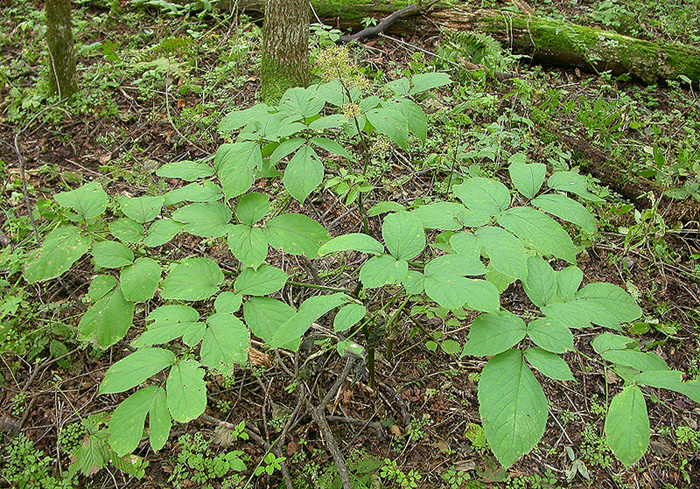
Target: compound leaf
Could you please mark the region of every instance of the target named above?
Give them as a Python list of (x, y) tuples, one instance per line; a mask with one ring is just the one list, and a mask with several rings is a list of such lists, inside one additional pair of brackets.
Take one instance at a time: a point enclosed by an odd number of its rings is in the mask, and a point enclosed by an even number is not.
[(547, 255), (552, 255), (573, 264), (576, 262), (576, 248), (567, 232), (555, 221), (541, 212), (529, 207), (518, 207), (509, 209), (498, 218), (498, 223), (518, 237), (528, 247)]
[(271, 246), (293, 255), (305, 255), (308, 259), (313, 259), (317, 257), (319, 247), (329, 239), (328, 232), (317, 222), (308, 217), (298, 214), (284, 214), (274, 218), (268, 222), (265, 231)]
[(65, 272), (89, 250), (90, 240), (80, 234), (79, 229), (74, 226), (67, 226), (56, 229), (47, 235), (37, 257), (30, 261), (24, 272), (25, 279), (30, 283), (41, 281), (60, 276)]
[(140, 258), (135, 261), (133, 265), (126, 267), (121, 271), (120, 280), (122, 292), (125, 298), (132, 302), (144, 302), (154, 297), (157, 286), (160, 281), (162, 271), (161, 268), (155, 260), (148, 258)]
[(249, 332), (245, 325), (237, 318), (231, 314), (217, 313), (207, 318), (207, 327), (202, 342), (200, 351), (201, 363), (208, 367), (224, 371), (229, 370), (235, 362), (241, 366), (247, 362), (249, 345)]
[(478, 388), (478, 398), (480, 405), (480, 414), (488, 443), (497, 459), (507, 469), (523, 455), (529, 452), (537, 443), (544, 433), (547, 418), (548, 404), (541, 387), (532, 372), (523, 360), (521, 352), (517, 350), (508, 350), (492, 358), (483, 369)]
[(80, 220), (89, 221), (98, 217), (106, 210), (108, 202), (108, 196), (99, 182), (94, 182), (84, 185), (75, 190), (59, 193), (54, 196), (55, 200), (62, 206), (71, 208), (77, 213), (80, 219), (70, 219), (74, 221)]
[(152, 221), (159, 215), (164, 204), (164, 197), (160, 196), (145, 196), (141, 197), (121, 197), (119, 201), (122, 212), (130, 219), (138, 223), (144, 223)]
[(188, 422), (200, 416), (205, 411), (207, 399), (206, 394), (206, 385), (204, 378), (205, 371), (200, 368), (200, 364), (193, 360), (183, 360), (176, 364), (172, 367), (166, 383), (168, 407), (172, 416), (176, 421), (184, 423)]
[(505, 351), (519, 343), (526, 336), (527, 330), (526, 325), (522, 319), (506, 311), (496, 313), (484, 314), (476, 318), (472, 324), (469, 331), (468, 340), (463, 349), (462, 356), (468, 355), (475, 356), (486, 356), (495, 355)]
[(111, 366), (107, 371), (99, 390), (99, 394), (112, 394), (126, 391), (139, 385), (162, 370), (175, 364), (175, 356), (171, 351), (159, 348), (147, 348), (138, 350)]
[(247, 268), (242, 271), (237, 278), (234, 284), (234, 289), (237, 294), (253, 296), (263, 296), (275, 293), (281, 289), (290, 277), (280, 269), (267, 265), (262, 265), (256, 269)]
[(166, 299), (193, 301), (203, 300), (215, 294), (219, 291), (219, 285), (223, 282), (224, 276), (217, 264), (207, 258), (191, 258), (184, 260), (174, 267), (162, 283), (162, 290), (160, 294), (161, 298)]
[(624, 388), (622, 392), (615, 396), (610, 405), (606, 419), (604, 429), (607, 439), (608, 445), (618, 459), (627, 466), (634, 464), (644, 455), (649, 444), (650, 427), (646, 404), (642, 391), (637, 385), (632, 384)]

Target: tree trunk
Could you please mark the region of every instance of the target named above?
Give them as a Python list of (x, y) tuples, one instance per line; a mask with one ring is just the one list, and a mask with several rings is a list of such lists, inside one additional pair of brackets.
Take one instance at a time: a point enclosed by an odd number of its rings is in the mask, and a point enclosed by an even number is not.
[(261, 90), (264, 101), (278, 101), (284, 92), (289, 88), (299, 86), (305, 86), (310, 81), (311, 73), (308, 55), (309, 45), (309, 5), (307, 0), (266, 0), (265, 7), (265, 15), (263, 27), (263, 50), (261, 66)]
[[(592, 72), (612, 71), (615, 75), (627, 73), (647, 83), (653, 83), (685, 76), (696, 84), (700, 83), (700, 50), (688, 47), (659, 44), (637, 39), (592, 27), (587, 27), (560, 21), (553, 21), (511, 11), (471, 10), (462, 2), (454, 0), (442, 0), (431, 6), (428, 12), (421, 8), (413, 19), (401, 21), (391, 27), (390, 31), (434, 36), (441, 29), (482, 32), (493, 37), (513, 53), (531, 56), (536, 63), (575, 67)], [(333, 25), (345, 28), (360, 29), (360, 20), (365, 17), (376, 17), (380, 19), (411, 4), (420, 2), (401, 0), (387, 0), (372, 2), (364, 0), (351, 0), (340, 3), (333, 0), (317, 0), (312, 2), (316, 13)], [(238, 5), (245, 9), (256, 10), (260, 9), (261, 0), (240, 0)], [(427, 14), (430, 22), (423, 20)]]
[(71, 9), (70, 0), (46, 0), (46, 6), (45, 13), (47, 30), (46, 35), (49, 52), (50, 78), (49, 82), (53, 94), (57, 95), (61, 99), (73, 96), (78, 90), (78, 81), (71, 20)]

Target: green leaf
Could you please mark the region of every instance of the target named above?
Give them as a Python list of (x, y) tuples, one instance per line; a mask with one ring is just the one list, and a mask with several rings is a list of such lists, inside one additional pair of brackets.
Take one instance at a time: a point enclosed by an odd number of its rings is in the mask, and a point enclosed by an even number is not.
[(149, 247), (158, 247), (168, 242), (176, 236), (180, 231), (183, 225), (181, 223), (168, 219), (161, 219), (163, 220), (158, 220), (152, 223), (144, 239), (144, 244)]
[(391, 212), (400, 212), (406, 209), (400, 204), (393, 202), (386, 201), (384, 202), (380, 202), (371, 207), (368, 212), (368, 217), (374, 217), (381, 214)]
[(458, 203), (450, 202), (437, 202), (431, 204), (423, 205), (412, 211), (411, 214), (417, 217), (421, 221), (423, 228), (430, 229), (436, 229), (444, 231), (456, 231), (460, 230), (464, 227), (463, 223), (466, 219), (469, 212), (464, 206)]
[(283, 324), (274, 334), (268, 345), (272, 348), (279, 348), (294, 342), (302, 336), (313, 324), (317, 320), (328, 312), (350, 301), (349, 297), (342, 293), (334, 293), (336, 294), (325, 295), (312, 297), (306, 300), (300, 307), (297, 313)]
[(220, 200), (223, 196), (222, 189), (215, 183), (208, 181), (204, 181), (201, 185), (196, 183), (192, 183), (181, 188), (169, 191), (164, 196), (164, 205), (174, 205), (185, 201), (192, 202), (211, 202)]
[(459, 255), (467, 259), (474, 261), (480, 261), (480, 255), (483, 244), (479, 238), (474, 233), (465, 231), (457, 233), (450, 237), (449, 243), (453, 250)]
[[(499, 307), (499, 295), (497, 289), (491, 284), (483, 280), (479, 280), (463, 277), (479, 271), (471, 267), (470, 263), (459, 255), (447, 255), (436, 258), (426, 265), (423, 284), (426, 294), (440, 305), (449, 309), (460, 309), (466, 305), (470, 309), (485, 311), (496, 311)], [(477, 262), (482, 268), (485, 273), (485, 268), (481, 263)]]
[(125, 243), (140, 243), (144, 238), (144, 229), (142, 225), (128, 218), (121, 218), (110, 223), (108, 227), (111, 234), (116, 238)]
[(388, 108), (380, 108), (367, 111), (365, 115), (370, 124), (381, 134), (385, 135), (394, 141), (400, 147), (405, 150), (407, 149), (408, 135), (408, 122), (404, 116), (399, 110)]
[(200, 416), (205, 411), (207, 399), (206, 394), (206, 384), (203, 378), (205, 373), (198, 362), (191, 360), (185, 360), (179, 362), (171, 368), (166, 384), (167, 394), (167, 404), (173, 419), (184, 424)]
[(516, 237), (499, 227), (486, 226), (477, 230), (475, 234), (481, 241), (483, 245), (482, 250), (486, 252), (490, 262), (490, 265), (503, 274), (513, 278), (524, 280), (528, 274), (527, 257), (525, 248), (520, 241)]
[(188, 205), (179, 209), (172, 214), (173, 220), (184, 223), (183, 231), (184, 230), (196, 236), (208, 238), (224, 236), (228, 231), (232, 215), (231, 210), (225, 205), (218, 202), (211, 202), (209, 203), (197, 203)]
[(487, 356), (499, 354), (518, 344), (526, 336), (527, 330), (526, 325), (522, 319), (506, 311), (493, 314), (483, 314), (476, 318), (470, 327), (469, 331), (468, 340), (463, 349), (462, 356), (468, 355), (475, 356)]
[(324, 256), (328, 254), (344, 251), (357, 251), (363, 253), (375, 255), (381, 255), (384, 251), (384, 246), (373, 238), (365, 234), (359, 233), (353, 233), (342, 235), (332, 239), (321, 246), (318, 251), (318, 256)]
[(159, 216), (165, 200), (162, 196), (155, 197), (149, 196), (137, 197), (139, 198), (129, 197), (120, 197), (119, 202), (122, 212), (129, 218), (138, 223), (144, 223), (152, 221)]
[(200, 350), (201, 363), (208, 367), (223, 371), (230, 370), (234, 363), (243, 365), (247, 362), (249, 345), (249, 333), (245, 325), (237, 318), (230, 314), (217, 313), (207, 318), (207, 327)]
[(120, 287), (95, 303), (83, 316), (79, 324), (80, 336), (89, 340), (101, 348), (105, 349), (115, 344), (125, 336), (132, 323), (134, 314), (134, 304), (125, 300)]
[(171, 351), (158, 348), (145, 348), (147, 349), (138, 350), (111, 366), (105, 374), (105, 377), (99, 389), (99, 394), (111, 394), (123, 392), (139, 385), (162, 370), (175, 364), (175, 356)]
[(199, 318), (199, 313), (193, 308), (189, 306), (179, 305), (165, 305), (154, 310), (147, 316), (147, 322), (152, 323), (147, 326), (147, 329), (139, 338), (132, 342), (132, 347), (141, 348), (158, 344), (163, 344), (180, 337), (189, 331), (201, 329), (203, 335), (204, 328), (204, 324), (197, 322)]
[(427, 118), (423, 110), (414, 102), (406, 98), (400, 98), (396, 107), (398, 111), (402, 113), (408, 124), (409, 130), (425, 144), (427, 137), (427, 126), (428, 128)]
[(342, 128), (348, 121), (342, 114), (335, 114), (329, 116), (321, 117), (317, 119), (310, 123), (308, 127), (313, 130), (320, 131), (324, 131), (328, 129)]
[(552, 174), (547, 183), (550, 188), (571, 193), (577, 195), (586, 200), (600, 203), (605, 201), (588, 191), (586, 180), (585, 176), (584, 176), (572, 171), (560, 171)]
[(534, 209), (527, 207), (518, 207), (509, 209), (498, 218), (498, 224), (515, 234), (522, 241), (524, 245), (543, 254), (552, 255), (573, 264), (576, 262), (576, 249), (567, 232), (553, 219)]
[(189, 161), (182, 161), (178, 162), (174, 162), (163, 165), (156, 171), (156, 175), (162, 178), (179, 179), (190, 182), (192, 182), (200, 178), (206, 178), (213, 175), (215, 173), (213, 168), (205, 163)]
[(591, 343), (594, 349), (603, 359), (614, 364), (626, 366), (637, 370), (641, 372), (670, 370), (665, 361), (653, 353), (639, 351), (637, 342), (629, 338), (620, 335), (606, 334), (598, 335)]
[(360, 304), (350, 303), (341, 308), (336, 315), (334, 319), (334, 331), (339, 332), (346, 331), (356, 324), (367, 315), (367, 311), (366, 307)]
[(118, 282), (116, 278), (110, 275), (96, 275), (92, 280), (88, 291), (88, 295), (94, 302), (102, 298), (107, 294), (114, 289)]
[(571, 266), (557, 272), (556, 271), (557, 287), (557, 293), (561, 300), (567, 302), (574, 299), (583, 278), (583, 273), (577, 266)]
[(32, 283), (57, 277), (65, 272), (89, 250), (90, 240), (80, 234), (79, 229), (74, 226), (67, 226), (56, 229), (47, 235), (37, 257), (29, 261), (23, 275), (28, 282)]
[(607, 414), (604, 429), (609, 447), (618, 459), (627, 466), (634, 464), (643, 456), (649, 446), (650, 428), (648, 415), (643, 393), (637, 385), (628, 385), (623, 391), (613, 398)]
[(409, 92), (410, 95), (414, 95), (436, 88), (450, 84), (452, 81), (449, 74), (445, 73), (436, 72), (434, 73), (415, 74), (411, 79), (412, 88)]
[(457, 341), (448, 339), (440, 343), (440, 347), (445, 354), (451, 355), (455, 355), (461, 352), (461, 346)]
[(229, 292), (221, 292), (217, 297), (214, 304), (215, 309), (217, 313), (225, 313), (232, 314), (237, 312), (240, 308), (242, 304), (242, 295), (237, 293)]
[(285, 170), (283, 179), (284, 185), (290, 195), (298, 201), (303, 204), (308, 195), (322, 183), (324, 174), (324, 167), (315, 151), (309, 145), (303, 145), (289, 161)]
[(546, 174), (546, 165), (541, 163), (527, 164), (523, 161), (515, 161), (509, 167), (509, 174), (512, 181), (517, 190), (526, 198), (531, 199), (538, 193), (544, 181)]
[(330, 153), (347, 159), (352, 161), (352, 157), (342, 145), (331, 139), (319, 137), (313, 137), (309, 142), (315, 146), (319, 147), (325, 150)]
[(268, 251), (268, 242), (262, 229), (242, 224), (229, 227), (227, 243), (234, 256), (243, 264), (250, 267), (256, 268), (264, 262), (267, 257)]
[(260, 193), (248, 193), (239, 198), (236, 208), (236, 216), (241, 223), (251, 226), (264, 218), (268, 211), (270, 206), (268, 196)]
[(279, 111), (288, 114), (292, 114), (302, 119), (310, 118), (320, 113), (325, 105), (325, 99), (316, 94), (315, 90), (298, 87), (287, 89), (283, 95), (279, 104)]
[(211, 260), (204, 258), (191, 258), (182, 261), (174, 267), (162, 283), (162, 290), (159, 296), (163, 299), (194, 301), (202, 300), (210, 297), (219, 291), (219, 286), (222, 282), (224, 278), (223, 274), (217, 265)]
[(503, 184), (496, 180), (479, 177), (475, 177), (467, 179), (461, 184), (454, 187), (455, 194), (471, 211), (489, 216), (495, 216), (506, 210), (510, 204), (510, 192)]
[(304, 138), (293, 138), (284, 141), (277, 146), (274, 150), (270, 156), (270, 164), (273, 166), (290, 154), (296, 151), (303, 145), (307, 142)]
[(92, 253), (95, 265), (104, 268), (120, 268), (131, 264), (134, 259), (134, 255), (132, 251), (124, 245), (115, 241), (104, 241), (96, 244), (93, 248)]
[(486, 268), (485, 280), (494, 285), (501, 295), (510, 285), (516, 281), (516, 279), (504, 274), (497, 270), (490, 263)]
[(152, 448), (156, 451), (161, 450), (167, 441), (170, 431), (172, 423), (170, 413), (167, 406), (166, 389), (159, 387), (149, 413), (149, 420), (150, 442)]
[(253, 296), (263, 296), (273, 294), (281, 289), (290, 277), (280, 269), (266, 265), (262, 265), (257, 269), (247, 268), (242, 271), (237, 278), (234, 284), (234, 289), (237, 294)]
[(63, 207), (68, 207), (74, 210), (83, 221), (90, 221), (97, 218), (106, 210), (108, 202), (108, 196), (99, 182), (93, 182), (84, 185), (72, 191), (59, 193), (54, 196), (55, 200)]
[(231, 132), (239, 129), (245, 126), (252, 121), (268, 116), (270, 108), (265, 103), (259, 103), (247, 109), (234, 111), (226, 115), (221, 121), (218, 128), (219, 132)]
[(574, 351), (574, 339), (570, 330), (563, 323), (547, 318), (541, 318), (529, 323), (527, 329), (528, 337), (538, 346), (548, 351), (555, 353), (563, 353), (568, 350)]
[(406, 294), (411, 295), (416, 295), (424, 293), (424, 275), (417, 271), (409, 270), (406, 276), (402, 281), (402, 285), (404, 286)]
[(557, 279), (558, 276), (547, 262), (539, 256), (532, 256), (527, 259), (528, 272), (527, 277), (523, 283), (525, 292), (530, 300), (537, 306), (541, 308), (545, 307), (553, 301), (557, 293), (557, 288), (558, 284)]
[(121, 457), (135, 450), (143, 435), (146, 416), (151, 409), (156, 398), (159, 388), (154, 386), (141, 389), (130, 396), (117, 407), (112, 415), (109, 425), (110, 440), (109, 441), (111, 448)]
[[(264, 297), (254, 297), (247, 300), (243, 307), (243, 311), (245, 322), (248, 326), (253, 334), (264, 341), (269, 343), (278, 329), (296, 314), (296, 311), (291, 307), (275, 299)], [(292, 350), (297, 350), (300, 341), (296, 341), (281, 347)]]
[(597, 230), (596, 222), (592, 214), (581, 204), (569, 198), (559, 194), (546, 194), (538, 197), (530, 203), (538, 208), (563, 220), (567, 221), (576, 225), (588, 233), (595, 233)]
[(539, 348), (532, 348), (525, 350), (524, 355), (529, 364), (544, 375), (555, 380), (564, 381), (573, 381), (574, 377), (565, 361), (557, 355)]
[(686, 396), (696, 403), (700, 403), (700, 380), (696, 378), (692, 381), (682, 382), (683, 372), (668, 370), (644, 371), (634, 378), (634, 382), (640, 384), (656, 388), (661, 388), (673, 391), (682, 394)]
[(215, 156), (214, 165), (225, 195), (228, 200), (246, 192), (250, 189), (254, 182), (256, 169), (261, 168), (263, 164), (263, 160), (260, 148), (256, 142), (249, 141), (230, 144), (224, 144), (219, 147)]
[(544, 432), (547, 418), (548, 404), (541, 387), (532, 372), (524, 362), (519, 350), (509, 350), (492, 358), (483, 369), (478, 388), (479, 410), (488, 443), (496, 457), (503, 467), (508, 468), (537, 444)]
[(390, 255), (381, 255), (370, 258), (362, 267), (359, 274), (360, 280), (365, 288), (376, 288), (387, 284), (391, 284), (403, 281), (408, 272), (408, 263), (404, 260), (397, 260)]
[(614, 330), (621, 331), (620, 324), (633, 321), (641, 317), (641, 310), (632, 297), (623, 290), (615, 285), (604, 283), (593, 283), (576, 292), (574, 300), (563, 303), (553, 303), (541, 309), (548, 317), (562, 321), (567, 326), (573, 328), (588, 327), (591, 323)]
[(385, 88), (393, 91), (397, 95), (403, 96), (404, 95), (408, 95), (410, 88), (410, 81), (406, 78), (401, 78), (390, 82), (385, 85)]
[(138, 258), (133, 265), (123, 268), (120, 276), (121, 288), (125, 298), (132, 302), (143, 302), (149, 300), (154, 297), (156, 289), (160, 280), (162, 271), (157, 262), (149, 258)]
[(411, 260), (420, 254), (424, 250), (426, 243), (426, 239), (422, 224), (419, 218), (407, 212), (399, 212), (385, 216), (382, 228), (382, 236), (389, 252), (398, 260)]
[(326, 230), (317, 222), (303, 215), (297, 214), (284, 214), (274, 218), (268, 222), (265, 231), (269, 242), (272, 247), (293, 255), (305, 255), (308, 259), (313, 259), (317, 257), (319, 247), (330, 238)]

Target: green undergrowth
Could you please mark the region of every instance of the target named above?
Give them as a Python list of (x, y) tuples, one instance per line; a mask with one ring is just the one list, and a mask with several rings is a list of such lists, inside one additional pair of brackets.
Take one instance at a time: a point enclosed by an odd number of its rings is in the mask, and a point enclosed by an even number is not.
[[(630, 174), (652, 179), (665, 188), (665, 198), (699, 201), (696, 158), (698, 119), (695, 94), (671, 80), (660, 103), (657, 89), (630, 86), (609, 76), (581, 81), (576, 92), (535, 68), (508, 82), (494, 81), (493, 73), (524, 70), (490, 38), (464, 35), (444, 39), (435, 59), (415, 52), (408, 66), (394, 65), (391, 73), (353, 65), (353, 56), (342, 50), (317, 51), (313, 55), (334, 77), (287, 92), (278, 105), (255, 104), (232, 112), (228, 95), (245, 87), (257, 57), (259, 30), (243, 18), (232, 36), (204, 33), (210, 27), (194, 11), (169, 13), (188, 16), (187, 27), (163, 38), (149, 31), (81, 47), (87, 76), (98, 83), (70, 107), (41, 114), (42, 122), (59, 127), (70, 115), (104, 118), (122, 129), (101, 135), (99, 142), (107, 150), (134, 142), (114, 160), (104, 162), (91, 182), (46, 165), (39, 175), (64, 190), (35, 207), (42, 244), (33, 242), (31, 222), (21, 215), (21, 181), (3, 165), (3, 229), (18, 245), (0, 251), (3, 352), (13, 352), (32, 362), (61, 358), (59, 368), (70, 369), (65, 354), (80, 345), (109, 363), (98, 398), (118, 408), (62, 427), (60, 447), (66, 479), (49, 470), (50, 459), (23, 437), (12, 443), (10, 483), (67, 485), (105, 469), (140, 478), (150, 470), (144, 448), (169, 455), (169, 483), (183, 488), (192, 482), (238, 488), (256, 477), (263, 483), (279, 483), (280, 461), (270, 452), (258, 453), (240, 432), (222, 448), (199, 434), (179, 435), (209, 407), (221, 378), (247, 371), (250, 347), (297, 356), (307, 348), (311, 327), (324, 326), (323, 340), (311, 335), (313, 348), (363, 365), (371, 388), (381, 376), (375, 362), (399, 362), (398, 339), (408, 337), (429, 355), (484, 364), (479, 372), (454, 371), (476, 387), (480, 418), (462, 427), (460, 439), (488, 463), (463, 470), (453, 453), (439, 479), (445, 487), (478, 487), (507, 480), (506, 471), (534, 449), (538, 457), (550, 448), (540, 441), (553, 422), (551, 385), (579, 389), (582, 372), (614, 371), (618, 380), (595, 405), (597, 425), (587, 425), (561, 477), (548, 474), (509, 478), (506, 487), (547, 487), (622, 463), (634, 470), (660, 428), (649, 423), (648, 404), (656, 410), (657, 389), (668, 389), (700, 403), (699, 382), (670, 367), (657, 348), (676, 339), (679, 329), (640, 305), (656, 302), (651, 292), (641, 297), (629, 273), (624, 288), (592, 279), (584, 270), (591, 245), (608, 242), (601, 229), (615, 232), (625, 250), (645, 250), (670, 264), (693, 258), (665, 246), (670, 233), (658, 208), (638, 213), (578, 169), (577, 156), (558, 139), (558, 129), (584, 137), (595, 147), (629, 163)], [(128, 125), (142, 120), (114, 100), (121, 91), (151, 109), (144, 120), (167, 121), (179, 148), (188, 140), (214, 148), (212, 157), (159, 164), (145, 159), (150, 135), (134, 141)], [(439, 478), (391, 459), (361, 453), (347, 463), (358, 487), (416, 487)], [(48, 102), (41, 91), (17, 85), (10, 92), (4, 120), (22, 126)], [(341, 487), (336, 471), (317, 462), (305, 447), (287, 458), (304, 468), (293, 473), (295, 484)], [(38, 292), (87, 276), (76, 302), (34, 300)], [(398, 453), (431, 437), (431, 423), (421, 418), (408, 425), (406, 437), (392, 443)], [(332, 226), (316, 217), (322, 195), (354, 220)], [(695, 431), (685, 426), (672, 433), (688, 452), (699, 444)], [(485, 73), (463, 73), (453, 67), (460, 58), (484, 65)], [(317, 276), (286, 265), (296, 259), (310, 263)], [(13, 400), (16, 417), (28, 402), (19, 395)], [(288, 290), (305, 290), (304, 300), (290, 301)], [(125, 16), (126, 23), (142, 23), (141, 12)], [(290, 383), (289, 393), (301, 387), (302, 377)], [(438, 331), (424, 325), (426, 318), (441, 325)], [(24, 33), (37, 32), (37, 24), (28, 23)], [(601, 5), (598, 22), (609, 19)], [(123, 192), (123, 181), (139, 191)], [(684, 471), (693, 461), (678, 461)]]

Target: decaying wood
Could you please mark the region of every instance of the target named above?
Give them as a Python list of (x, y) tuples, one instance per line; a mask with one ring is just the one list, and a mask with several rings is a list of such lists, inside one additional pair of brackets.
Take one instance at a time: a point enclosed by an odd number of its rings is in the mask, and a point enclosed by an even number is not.
[[(666, 80), (676, 80), (681, 74), (696, 84), (700, 83), (700, 50), (694, 48), (650, 42), (591, 27), (540, 18), (528, 13), (483, 9), (474, 11), (467, 7), (464, 2), (443, 0), (434, 3), (418, 2), (413, 17), (403, 19), (390, 26), (390, 31), (426, 35), (437, 35), (441, 29), (478, 32), (490, 35), (514, 53), (530, 56), (535, 63), (573, 67), (592, 72), (610, 71), (615, 75), (626, 73), (647, 83), (655, 83)], [(414, 3), (402, 0), (369, 2), (365, 0), (350, 0), (342, 3), (332, 0), (312, 1), (316, 15), (332, 25), (346, 29), (360, 30), (360, 20), (367, 17), (383, 18), (408, 7)], [(240, 0), (239, 5), (245, 9), (260, 9), (261, 0)]]

